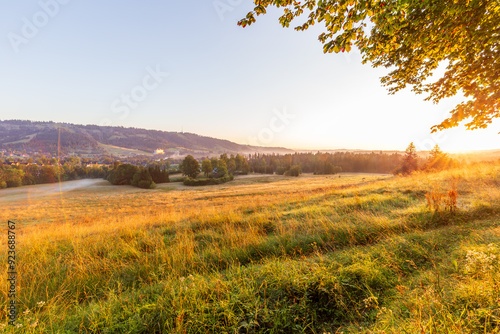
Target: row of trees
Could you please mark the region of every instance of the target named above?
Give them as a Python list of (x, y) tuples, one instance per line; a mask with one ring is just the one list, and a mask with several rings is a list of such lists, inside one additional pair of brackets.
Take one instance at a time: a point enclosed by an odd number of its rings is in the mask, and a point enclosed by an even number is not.
[(64, 163), (62, 166), (58, 165), (46, 165), (40, 166), (35, 164), (17, 165), (4, 164), (0, 162), (0, 189), (10, 187), (16, 187), (26, 185), (53, 183), (60, 181), (64, 181), (88, 178), (103, 178), (107, 172), (107, 167), (90, 167), (83, 165), (73, 165), (69, 163)]
[(193, 156), (189, 155), (184, 159), (180, 166), (182, 173), (187, 176), (192, 178), (196, 178), (200, 172), (203, 172), (204, 176), (208, 178), (217, 178), (222, 177), (228, 174), (230, 175), (247, 174), (251, 169), (249, 164), (246, 158), (238, 154), (236, 156), (232, 155), (228, 157), (228, 155), (224, 153), (219, 158), (213, 157), (210, 159), (206, 158), (201, 163), (201, 167), (197, 160)]
[(446, 153), (442, 152), (439, 146), (435, 145), (427, 159), (422, 159), (418, 157), (415, 146), (412, 141), (409, 145), (406, 150), (400, 166), (394, 170), (393, 174), (398, 174), (407, 175), (417, 171), (424, 171), (426, 172), (442, 170), (452, 168), (458, 166), (458, 161), (449, 157)]
[[(227, 154), (222, 154), (219, 158), (213, 157), (210, 159), (206, 158), (200, 164), (193, 156), (189, 155), (186, 157), (180, 165), (180, 169), (184, 175), (188, 177), (184, 182), (185, 185), (203, 185), (224, 183), (233, 179), (234, 175), (241, 174), (246, 174), (250, 171), (250, 167), (246, 158), (238, 154), (237, 156), (232, 155), (228, 158)], [(206, 179), (202, 180), (195, 180), (198, 176), (202, 171)]]
[(447, 169), (455, 166), (459, 163), (447, 155), (436, 145), (427, 159), (418, 157), (415, 146), (411, 142), (404, 155), (396, 153), (388, 154), (380, 152), (362, 153), (345, 152), (325, 153), (298, 153), (281, 155), (273, 154), (255, 154), (250, 156), (248, 160), (240, 155), (228, 157), (225, 153), (218, 158), (205, 159), (200, 163), (193, 156), (187, 156), (180, 166), (182, 173), (190, 178), (195, 179), (202, 171), (206, 178), (220, 178), (226, 175), (245, 174), (249, 172), (284, 175), (297, 176), (304, 172), (324, 175), (345, 172), (389, 173), (400, 174), (408, 174), (414, 171), (421, 170), (429, 171)]
[(250, 157), (249, 162), (252, 172), (261, 173), (273, 174), (271, 173), (283, 174), (290, 170), (292, 166), (296, 165), (300, 166), (301, 172), (307, 173), (324, 174), (335, 174), (341, 172), (362, 172), (385, 173), (390, 173), (400, 165), (402, 155), (398, 154), (367, 153), (337, 152), (333, 153), (299, 153), (282, 155), (270, 154), (255, 154)]
[(168, 170), (157, 165), (153, 165), (146, 167), (140, 166), (140, 167), (130, 164), (121, 164), (120, 162), (116, 161), (113, 167), (106, 176), (106, 178), (112, 185), (130, 185), (146, 189), (150, 189), (155, 187), (157, 183), (165, 183), (169, 182)]
[[(434, 147), (427, 159), (419, 158), (416, 151), (415, 145), (411, 142), (403, 156), (398, 154), (337, 152), (333, 153), (299, 153), (282, 155), (270, 154), (253, 154), (248, 160), (241, 155), (231, 155), (223, 154), (218, 158), (205, 159), (200, 163), (193, 156), (189, 155), (183, 160), (179, 167), (182, 173), (187, 176), (189, 180), (185, 180), (185, 184), (193, 185), (222, 183), (233, 179), (233, 175), (246, 174), (250, 172), (296, 176), (302, 173), (327, 174), (335, 174), (341, 172), (368, 172), (401, 174), (406, 175), (416, 171), (432, 171), (450, 168), (457, 166), (458, 162), (442, 152), (438, 145)], [(106, 166), (90, 167), (84, 164), (77, 158), (66, 158), (62, 164), (46, 165), (40, 166), (34, 163), (13, 165), (0, 162), (0, 188), (39, 184), (87, 178), (104, 178), (116, 185), (131, 185), (147, 189), (152, 188), (158, 183), (169, 182), (169, 165), (163, 164), (154, 164), (146, 167), (115, 161), (112, 170)], [(204, 174), (206, 180), (194, 181), (200, 173)], [(48, 159), (43, 159), (45, 163), (52, 162)]]

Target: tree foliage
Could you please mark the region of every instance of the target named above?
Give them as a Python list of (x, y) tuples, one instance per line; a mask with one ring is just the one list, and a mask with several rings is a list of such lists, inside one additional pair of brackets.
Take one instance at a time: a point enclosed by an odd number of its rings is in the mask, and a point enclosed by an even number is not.
[(210, 160), (208, 159), (204, 159), (202, 162), (202, 166), (201, 168), (205, 176), (208, 177), (209, 175), (213, 170), (212, 164)]
[[(97, 167), (90, 167), (81, 163), (80, 161), (72, 161), (68, 157), (61, 167), (57, 161), (54, 165), (45, 165), (41, 166), (34, 163), (32, 159), (25, 159), (31, 162), (13, 163), (3, 163), (0, 159), (0, 189), (8, 187), (16, 187), (26, 185), (30, 185), (52, 183), (63, 181), (90, 178), (104, 178), (107, 172), (107, 166)], [(44, 162), (48, 163), (50, 161), (46, 158)]]
[(155, 164), (153, 165), (148, 166), (148, 171), (152, 178), (152, 181), (154, 181), (154, 183), (167, 183), (169, 182), (169, 178), (168, 167), (170, 165), (165, 164), (162, 169), (161, 165)]
[(151, 165), (146, 167), (140, 166), (140, 167), (130, 164), (121, 164), (116, 162), (113, 169), (108, 172), (106, 179), (114, 185), (130, 185), (146, 189), (150, 189), (155, 187), (157, 183), (162, 183), (169, 182), (168, 170), (162, 169), (157, 165)]
[(271, 174), (275, 172), (281, 176), (295, 164), (299, 164), (303, 173), (328, 174), (335, 174), (341, 172), (359, 172), (382, 173), (390, 173), (400, 165), (401, 159), (401, 155), (396, 153), (390, 154), (379, 152), (362, 153), (346, 152), (324, 153), (316, 152), (318, 153), (298, 153), (282, 155), (270, 154), (257, 154), (251, 155), (248, 162), (252, 170), (257, 173), (262, 173)]
[[(253, 0), (257, 7), (237, 23), (244, 27), (255, 22), (255, 16), (266, 14), (266, 8), (273, 6), (283, 9), (283, 15), (278, 19), (281, 25), (286, 28), (299, 16), (307, 13), (307, 18), (296, 26), (296, 30), (305, 30), (317, 23), (323, 24), (326, 30), (318, 36), (325, 53), (350, 51), (354, 45), (360, 50), (364, 63), (369, 62), (375, 67), (383, 66), (392, 70), (380, 80), (392, 94), (409, 86), (417, 93), (427, 94), (426, 99), (436, 103), (445, 98), (461, 93), (467, 98), (450, 111), (451, 115), (431, 129), (435, 131), (456, 126), (467, 119), (467, 129), (484, 128), (500, 115), (500, 4), (498, 0), (308, 0)], [(437, 79), (431, 78), (440, 64), (446, 67), (444, 75)]]
[(155, 182), (153, 182), (153, 178), (149, 172), (149, 168), (147, 168), (141, 167), (133, 176), (131, 183), (131, 185), (137, 187), (145, 189), (150, 189), (155, 187)]
[(399, 172), (402, 174), (406, 175), (418, 170), (418, 157), (414, 143), (410, 143), (406, 149), (404, 158), (403, 159), (401, 167)]
[(183, 174), (191, 178), (196, 178), (200, 171), (200, 167), (199, 163), (192, 155), (188, 155), (183, 161), (181, 165), (180, 164), (180, 168)]
[(285, 172), (285, 175), (289, 176), (293, 176), (297, 177), (302, 173), (300, 165), (296, 164), (292, 166), (291, 166), (289, 170)]
[(454, 159), (450, 158), (447, 154), (441, 151), (440, 147), (436, 144), (430, 152), (430, 156), (427, 160), (423, 169), (427, 171), (437, 170), (441, 170), (450, 168), (458, 166), (458, 162)]
[(107, 177), (107, 179), (111, 184), (116, 185), (131, 185), (134, 174), (139, 171), (139, 167), (129, 164), (118, 164), (117, 167), (110, 171)]
[(214, 169), (212, 174), (210, 175), (214, 178), (220, 178), (225, 176), (229, 174), (225, 160), (222, 157), (217, 163), (217, 167), (215, 168)]

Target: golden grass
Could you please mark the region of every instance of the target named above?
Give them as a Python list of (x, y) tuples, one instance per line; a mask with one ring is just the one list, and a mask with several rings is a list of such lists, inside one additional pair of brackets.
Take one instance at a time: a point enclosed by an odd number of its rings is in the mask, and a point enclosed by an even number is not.
[[(167, 190), (161, 187), (152, 191), (126, 187), (111, 187), (104, 184), (90, 188), (23, 200), (6, 201), (0, 216), (1, 221), (12, 220), (17, 221), (18, 290), (20, 310), (36, 309), (36, 303), (43, 300), (46, 304), (39, 314), (41, 324), (29, 330), (35, 331), (49, 328), (52, 322), (63, 327), (67, 317), (77, 314), (93, 303), (105, 305), (124, 292), (140, 291), (149, 285), (162, 284), (175, 294), (175, 280), (192, 274), (205, 276), (246, 265), (318, 256), (343, 248), (376, 244), (403, 233), (423, 231), (451, 223), (456, 225), (461, 221), (473, 221), (498, 215), (500, 200), (500, 165), (484, 164), (466, 168), (432, 174), (418, 174), (404, 178), (378, 175), (278, 178), (273, 182), (251, 184), (235, 183), (189, 190)], [(458, 216), (439, 219), (426, 207), (425, 194), (433, 190), (448, 191), (453, 182), (457, 182)], [(415, 319), (429, 319), (430, 298), (436, 298), (437, 291), (429, 290), (426, 295), (417, 295), (413, 289), (406, 288), (405, 292), (414, 304), (409, 304), (412, 322), (403, 326), (428, 328), (428, 324), (417, 323)], [(168, 326), (189, 331), (181, 312), (178, 319)], [(385, 310), (379, 310), (380, 326), (394, 321)], [(0, 285), (0, 298), (4, 306), (7, 299), (6, 285)], [(470, 282), (464, 282), (463, 295), (472, 295)], [(108, 325), (87, 323), (85, 328), (102, 328)], [(1, 238), (0, 249), (6, 249), (6, 238)], [(225, 320), (229, 327), (242, 320)], [(91, 323), (96, 316), (81, 315)], [(0, 280), (6, 280), (6, 272), (1, 272)], [(6, 262), (5, 254), (1, 254), (0, 261)], [(1, 313), (0, 321), (5, 321), (5, 314)], [(57, 319), (48, 320), (48, 315)]]

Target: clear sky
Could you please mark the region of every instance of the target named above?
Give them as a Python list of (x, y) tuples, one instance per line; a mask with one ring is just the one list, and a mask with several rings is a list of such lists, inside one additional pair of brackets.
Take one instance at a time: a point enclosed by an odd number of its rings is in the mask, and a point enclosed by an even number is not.
[(305, 149), (404, 149), (412, 141), (421, 149), (430, 149), (436, 142), (443, 150), (500, 149), (500, 121), (496, 120), (488, 130), (466, 131), (462, 127), (431, 135), (429, 127), (440, 122), (460, 99), (456, 98), (435, 105), (408, 91), (389, 96), (378, 80), (387, 71), (362, 65), (359, 53), (325, 55), (317, 38), (320, 26), (304, 33), (282, 28), (277, 21), (277, 10), (258, 18), (257, 23), (244, 29), (235, 25), (253, 6), (250, 0), (167, 1), (95, 0), (24, 0), (20, 1), (1, 1), (0, 7), (0, 119), (23, 119), (90, 124), (95, 124), (190, 132), (247, 144)]

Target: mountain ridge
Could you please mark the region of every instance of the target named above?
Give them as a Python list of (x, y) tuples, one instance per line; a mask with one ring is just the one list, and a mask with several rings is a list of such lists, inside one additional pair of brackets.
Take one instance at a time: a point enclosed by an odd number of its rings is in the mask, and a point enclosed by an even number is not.
[(191, 153), (200, 154), (235, 153), (291, 153), (295, 150), (279, 147), (264, 147), (240, 144), (224, 139), (220, 139), (187, 132), (179, 132), (143, 129), (134, 127), (87, 125), (49, 121), (11, 120), (0, 120), (0, 149), (23, 149), (29, 151), (72, 153), (88, 155), (109, 153), (116, 156), (118, 151), (122, 153), (131, 150), (130, 154), (137, 154), (151, 155), (159, 148), (167, 154)]

